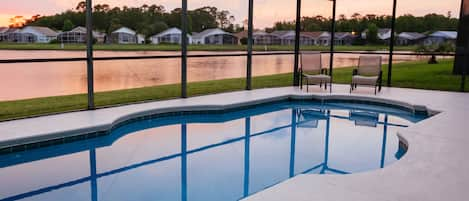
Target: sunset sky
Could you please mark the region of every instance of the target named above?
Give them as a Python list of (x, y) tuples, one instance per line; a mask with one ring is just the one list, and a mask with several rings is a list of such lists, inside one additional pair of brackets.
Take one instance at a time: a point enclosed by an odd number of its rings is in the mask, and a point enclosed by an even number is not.
[[(11, 17), (18, 15), (29, 17), (35, 14), (48, 15), (64, 11), (75, 7), (80, 0), (1, 0), (0, 15), (0, 26), (7, 26)], [(254, 14), (255, 18), (254, 20), (256, 28), (262, 28), (271, 26), (273, 22), (281, 20), (294, 20), (296, 0), (254, 0), (254, 4), (255, 10)], [(398, 15), (406, 14), (423, 15), (432, 12), (446, 15), (449, 10), (454, 17), (459, 15), (460, 0), (425, 0), (424, 3), (420, 0), (400, 0), (398, 3)], [(349, 16), (356, 12), (363, 14), (373, 13), (374, 14), (391, 14), (392, 6), (392, 0), (337, 0), (337, 13)], [(238, 23), (247, 18), (247, 0), (188, 0), (190, 9), (201, 7), (207, 5), (214, 6), (225, 10), (229, 10), (236, 18)], [(164, 5), (168, 11), (179, 6), (182, 0), (94, 0), (93, 4), (104, 3), (114, 6), (139, 6), (143, 4), (155, 4)], [(303, 16), (312, 16), (320, 14), (326, 16), (331, 16), (331, 2), (327, 0), (303, 0), (303, 7), (302, 12)]]

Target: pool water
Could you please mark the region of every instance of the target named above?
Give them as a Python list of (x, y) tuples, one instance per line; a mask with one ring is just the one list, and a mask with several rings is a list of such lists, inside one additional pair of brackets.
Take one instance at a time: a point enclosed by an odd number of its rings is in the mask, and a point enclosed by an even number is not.
[(403, 109), (365, 104), (332, 102), (328, 103), (288, 101), (263, 105), (222, 113), (162, 117), (132, 122), (116, 128), (107, 136), (81, 141), (4, 155), (0, 155), (0, 200), (36, 200), (53, 201), (57, 200), (78, 201), (145, 201), (149, 200), (232, 201), (241, 199), (299, 174), (349, 174), (380, 169), (396, 161), (405, 154), (405, 149), (400, 145), (397, 130), (407, 127), (426, 118)]

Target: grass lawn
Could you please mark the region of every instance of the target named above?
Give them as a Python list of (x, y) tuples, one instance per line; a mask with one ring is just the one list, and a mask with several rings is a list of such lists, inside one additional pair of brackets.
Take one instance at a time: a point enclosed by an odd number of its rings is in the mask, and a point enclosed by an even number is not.
[[(439, 64), (433, 65), (429, 65), (424, 62), (412, 62), (395, 64), (393, 70), (393, 87), (413, 88), (434, 90), (459, 91), (460, 83), (460, 76), (451, 75), (453, 60), (442, 60)], [(87, 103), (87, 97), (84, 93), (80, 95), (75, 95), (32, 99), (15, 101), (0, 102), (0, 120), (4, 120), (48, 114), (68, 111), (85, 110)], [(176, 98), (180, 95), (180, 84), (167, 85), (96, 93), (95, 100), (97, 107), (103, 107), (152, 100), (162, 100)], [(188, 83), (188, 95), (193, 96), (231, 91), (236, 91), (243, 90), (245, 86), (245, 78), (237, 78), (235, 79), (229, 79), (208, 81), (192, 83)], [(286, 86), (291, 86), (292, 82), (292, 73), (255, 77), (253, 79), (253, 89)], [(334, 82), (347, 84), (351, 81), (352, 68), (334, 69)], [(384, 72), (385, 84), (388, 75)], [(469, 83), (466, 83), (466, 90), (469, 90)], [(383, 71), (387, 73), (387, 67), (384, 67)]]
[[(98, 44), (94, 45), (94, 50), (123, 51), (180, 51), (180, 45), (155, 45), (147, 44), (143, 45), (133, 44), (126, 45), (118, 44)], [(64, 49), (62, 49), (60, 44), (29, 44), (7, 43), (0, 43), (0, 50), (85, 50), (86, 46), (83, 44), (65, 44)], [(246, 51), (247, 49), (245, 45), (189, 45), (188, 50), (191, 51)], [(366, 45), (364, 46), (336, 46), (336, 51), (368, 51), (387, 50), (389, 46), (381, 45)], [(252, 48), (256, 51), (293, 51), (295, 47), (291, 46), (274, 45), (268, 46), (256, 45)], [(329, 51), (329, 46), (302, 46), (301, 49), (308, 51)], [(394, 49), (404, 51), (413, 51), (417, 48), (414, 46), (398, 46)]]

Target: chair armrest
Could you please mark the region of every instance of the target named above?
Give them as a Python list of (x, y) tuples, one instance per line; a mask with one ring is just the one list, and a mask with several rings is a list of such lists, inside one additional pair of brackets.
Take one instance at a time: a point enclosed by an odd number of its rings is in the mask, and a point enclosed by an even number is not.
[(358, 75), (358, 69), (353, 69), (352, 75), (354, 75), (352, 76)]
[(326, 68), (322, 69), (321, 70), (321, 74), (328, 75), (328, 69), (324, 69)]

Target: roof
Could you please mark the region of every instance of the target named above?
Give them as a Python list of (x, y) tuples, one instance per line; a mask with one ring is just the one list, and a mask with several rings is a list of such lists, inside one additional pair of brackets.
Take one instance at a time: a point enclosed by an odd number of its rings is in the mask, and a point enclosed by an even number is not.
[(322, 37), (330, 37), (330, 33), (329, 32), (317, 31), (315, 32), (301, 32), (300, 36), (308, 36), (316, 39)]
[(13, 33), (18, 31), (21, 29), (15, 28), (8, 28), (8, 30), (4, 33)]
[(296, 31), (290, 30), (278, 30), (271, 33), (271, 34), (275, 35), (279, 37), (284, 37), (282, 36), (293, 34), (294, 36), (295, 32)]
[[(81, 33), (86, 34), (87, 30), (86, 28), (81, 26), (79, 26), (75, 27), (75, 28), (71, 30), (66, 32), (61, 32), (64, 33)], [(97, 31), (93, 31), (93, 36), (96, 37), (104, 37), (106, 34), (102, 32)]]
[(35, 26), (27, 26), (25, 27), (21, 30), (22, 32), (28, 30), (26, 29), (31, 29), (41, 34), (46, 36), (50, 36), (54, 37), (58, 35), (59, 34), (55, 31), (47, 27)]
[(67, 32), (75, 32), (82, 33), (86, 33), (86, 30), (88, 30), (84, 27), (79, 26), (77, 27), (76, 27), (73, 29)]
[(0, 33), (4, 33), (8, 31), (9, 28), (7, 27), (0, 27)]
[[(239, 38), (247, 38), (248, 36), (248, 31), (247, 30), (243, 30), (243, 31), (236, 33), (234, 35)], [(192, 33), (195, 34), (197, 33)]]
[(421, 33), (415, 32), (403, 32), (399, 34), (398, 37), (403, 38), (409, 40), (418, 40), (426, 37), (426, 35)]
[[(330, 36), (329, 32), (325, 32), (319, 31), (317, 32), (302, 32), (301, 31), (300, 36), (313, 38), (316, 39), (322, 37), (330, 37)], [(284, 30), (280, 31), (275, 31), (270, 34), (275, 35), (281, 38), (288, 37), (294, 37), (296, 34), (296, 32), (292, 30)]]
[(235, 35), (231, 34), (233, 33), (226, 32), (219, 28), (214, 28), (210, 29), (207, 29), (199, 33), (193, 35), (193, 38), (196, 39), (201, 39), (211, 35), (224, 34), (235, 36)]
[(133, 35), (136, 35), (136, 32), (133, 30), (129, 28), (125, 27), (122, 27), (112, 32), (113, 33), (125, 33)]
[(173, 28), (169, 28), (153, 36), (154, 37), (159, 37), (169, 34), (181, 34), (182, 32), (181, 30), (175, 27), (171, 27)]
[(378, 34), (385, 34), (392, 31), (390, 30), (392, 29), (386, 28), (382, 28), (378, 29)]
[(264, 31), (257, 31), (253, 32), (253, 35), (270, 35), (270, 34)]
[(439, 37), (449, 39), (457, 39), (457, 32), (455, 31), (438, 31), (433, 33), (429, 36), (434, 37)]
[[(179, 28), (174, 27), (167, 29), (151, 37), (159, 37), (169, 34), (182, 34), (182, 32)], [(191, 37), (191, 35), (189, 34), (186, 35), (189, 37)]]
[(349, 32), (336, 32), (335, 34), (335, 38), (338, 39), (343, 39), (349, 37), (353, 38), (358, 37)]

